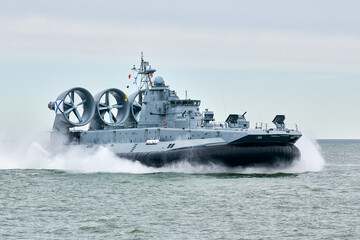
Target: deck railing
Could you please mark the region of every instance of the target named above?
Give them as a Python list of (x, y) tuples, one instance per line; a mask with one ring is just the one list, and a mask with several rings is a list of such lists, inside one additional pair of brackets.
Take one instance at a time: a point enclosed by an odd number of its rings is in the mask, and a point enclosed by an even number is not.
[[(266, 131), (276, 129), (276, 127), (272, 128), (268, 128), (268, 123), (258, 122), (255, 125), (255, 129), (258, 129)], [(297, 124), (285, 124), (284, 129), (287, 130), (294, 131), (298, 131), (298, 127)]]

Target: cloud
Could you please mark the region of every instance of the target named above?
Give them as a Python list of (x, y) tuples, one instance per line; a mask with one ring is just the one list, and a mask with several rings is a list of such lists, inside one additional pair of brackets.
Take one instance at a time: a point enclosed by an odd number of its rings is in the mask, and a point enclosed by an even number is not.
[[(325, 136), (357, 136), (352, 127), (359, 118), (356, 110), (360, 59), (360, 20), (358, 1), (312, 1), (308, 0), (294, 1), (247, 1), (235, 0), (213, 1), (187, 1), (169, 2), (156, 0), (152, 1), (75, 1), (66, 0), (59, 2), (40, 0), (21, 1), (13, 0), (0, 2), (0, 73), (2, 88), (3, 117), (1, 126), (23, 128), (26, 124), (33, 128), (35, 124), (43, 127), (47, 122), (50, 130), (53, 116), (46, 107), (47, 102), (69, 86), (78, 85), (91, 89), (94, 94), (109, 85), (116, 85), (123, 89), (122, 75), (128, 74), (129, 64), (138, 63), (140, 52), (144, 51), (145, 56), (166, 79), (172, 88), (182, 93), (186, 90), (203, 100), (204, 107), (209, 105), (220, 117), (224, 104), (215, 97), (221, 91), (228, 103), (227, 110), (235, 112), (246, 108), (253, 113), (248, 117), (255, 120), (270, 119), (278, 112), (286, 113), (291, 123), (291, 117), (305, 129), (315, 129)], [(32, 116), (32, 121), (23, 122), (22, 118), (11, 118), (17, 114), (17, 109), (7, 107), (9, 102), (15, 106), (23, 106), (21, 115)], [(343, 121), (342, 116), (349, 116), (344, 127), (333, 129), (333, 125)], [(318, 113), (310, 118), (308, 113)], [(341, 110), (343, 114), (333, 116)], [(204, 92), (204, 84), (209, 83)]]
[(125, 59), (143, 50), (149, 54), (165, 58), (174, 64), (182, 64), (186, 67), (193, 66), (238, 69), (263, 69), (322, 71), (334, 70), (341, 72), (357, 71), (360, 60), (360, 36), (348, 34), (318, 34), (306, 32), (285, 30), (259, 29), (252, 30), (241, 28), (237, 29), (214, 26), (186, 25), (166, 23), (154, 24), (150, 22), (140, 25), (123, 22), (103, 21), (84, 21), (73, 19), (50, 18), (34, 15), (25, 18), (1, 19), (0, 28), (0, 51), (2, 55), (13, 59), (30, 58), (48, 59), (59, 58), (96, 60), (101, 59), (114, 60)]

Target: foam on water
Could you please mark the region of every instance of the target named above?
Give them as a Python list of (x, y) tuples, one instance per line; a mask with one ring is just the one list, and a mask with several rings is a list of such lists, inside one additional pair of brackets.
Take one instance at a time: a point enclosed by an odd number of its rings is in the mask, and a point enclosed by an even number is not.
[(297, 141), (296, 145), (299, 149), (301, 153), (301, 159), (288, 169), (285, 170), (287, 171), (296, 173), (299, 172), (304, 172), (313, 171), (311, 172), (317, 171), (321, 171), (325, 165), (325, 161), (322, 155), (321, 156), (321, 151), (320, 147), (316, 141), (309, 138), (305, 135), (304, 137), (304, 135)]
[(171, 172), (188, 173), (231, 173), (254, 174), (271, 174), (280, 172), (287, 173), (297, 173), (322, 170), (325, 162), (320, 153), (320, 149), (316, 142), (311, 140), (305, 136), (300, 139), (296, 145), (300, 150), (302, 155), (301, 159), (292, 166), (287, 168), (227, 168), (216, 165), (194, 165), (184, 161), (166, 167), (158, 168), (148, 167), (136, 162), (118, 158), (115, 154), (105, 147), (101, 147), (93, 149), (75, 146), (68, 146), (63, 148), (57, 153), (52, 153), (47, 150), (48, 142), (47, 137), (40, 135), (35, 141), (34, 138), (23, 138), (19, 141), (11, 141), (3, 139), (0, 146), (0, 169), (56, 169), (72, 171), (91, 172), (106, 172), (139, 173)]

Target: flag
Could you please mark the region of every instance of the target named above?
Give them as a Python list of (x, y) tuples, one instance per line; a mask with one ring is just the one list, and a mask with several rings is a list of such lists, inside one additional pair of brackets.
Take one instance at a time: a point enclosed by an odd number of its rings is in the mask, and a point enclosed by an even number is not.
[(64, 108), (63, 104), (64, 100), (57, 100), (55, 103), (55, 108), (56, 106), (55, 113), (58, 114), (64, 114)]

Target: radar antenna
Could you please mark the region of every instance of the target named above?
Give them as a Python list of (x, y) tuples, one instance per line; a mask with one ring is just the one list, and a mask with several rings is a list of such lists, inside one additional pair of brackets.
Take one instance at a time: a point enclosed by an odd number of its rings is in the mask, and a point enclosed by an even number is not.
[(156, 70), (155, 69), (151, 69), (151, 67), (149, 64), (149, 62), (144, 61), (143, 56), (143, 52), (141, 52), (141, 63), (139, 68), (136, 68), (135, 65), (133, 66), (132, 70), (138, 73), (135, 79), (136, 81), (140, 75), (140, 83), (138, 88), (139, 92), (141, 90), (149, 89), (152, 87), (152, 83), (151, 78)]

